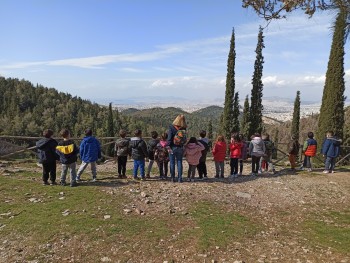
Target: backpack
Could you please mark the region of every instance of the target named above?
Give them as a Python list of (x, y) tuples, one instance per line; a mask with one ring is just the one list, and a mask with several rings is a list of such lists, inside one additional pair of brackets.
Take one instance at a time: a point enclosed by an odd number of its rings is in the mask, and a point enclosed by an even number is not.
[(159, 162), (163, 162), (168, 160), (168, 152), (166, 148), (167, 147), (157, 146), (154, 153), (154, 159)]
[(174, 145), (179, 146), (183, 146), (186, 142), (187, 141), (187, 137), (186, 130), (182, 130), (178, 129), (176, 133), (173, 140)]

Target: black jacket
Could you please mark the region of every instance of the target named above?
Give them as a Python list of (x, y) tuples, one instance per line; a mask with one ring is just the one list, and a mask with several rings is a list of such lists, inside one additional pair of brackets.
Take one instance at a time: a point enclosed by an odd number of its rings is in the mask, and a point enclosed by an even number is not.
[(129, 147), (131, 150), (131, 155), (134, 160), (143, 160), (148, 157), (148, 154), (146, 142), (142, 139), (138, 137), (134, 137), (130, 139)]
[(63, 164), (71, 164), (77, 161), (77, 155), (79, 152), (78, 148), (75, 143), (71, 140), (64, 140), (60, 142), (56, 148), (56, 152), (59, 156), (60, 158), (60, 162)]
[(150, 160), (154, 160), (154, 154), (156, 147), (159, 142), (159, 139), (153, 139), (153, 138), (148, 141), (148, 155)]
[(56, 153), (56, 146), (58, 145), (57, 141), (51, 138), (43, 138), (36, 142), (37, 152), (37, 154), (39, 159), (39, 163), (49, 163), (54, 162), (57, 160), (59, 160), (59, 156)]

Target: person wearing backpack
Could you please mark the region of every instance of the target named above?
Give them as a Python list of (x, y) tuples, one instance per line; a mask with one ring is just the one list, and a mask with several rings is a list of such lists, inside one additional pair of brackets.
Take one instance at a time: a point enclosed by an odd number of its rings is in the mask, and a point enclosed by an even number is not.
[(36, 147), (39, 160), (40, 161), (38, 162), (42, 164), (43, 172), (42, 177), (43, 181), (43, 185), (49, 185), (48, 181), (50, 177), (50, 185), (56, 185), (56, 161), (60, 159), (56, 152), (56, 148), (58, 144), (57, 141), (52, 138), (54, 132), (50, 129), (45, 129), (43, 133), (44, 138), (43, 138), (36, 142)]
[(266, 171), (267, 173), (270, 169), (273, 173), (274, 169), (272, 161), (272, 154), (274, 150), (274, 145), (272, 141), (270, 139), (270, 135), (266, 133), (262, 135), (262, 138), (264, 142), (265, 146), (265, 155), (261, 158), (261, 162), (260, 166), (261, 172)]
[(130, 140), (126, 138), (127, 133), (126, 132), (125, 130), (121, 130), (120, 129), (119, 134), (121, 138), (118, 139), (115, 144), (115, 152), (117, 156), (118, 170), (118, 178), (127, 178), (126, 173), (126, 169), (127, 159), (129, 152), (129, 144)]
[(169, 148), (170, 171), (171, 177), (173, 182), (175, 182), (175, 163), (177, 166), (178, 178), (178, 182), (181, 183), (183, 182), (182, 176), (183, 174), (183, 166), (182, 162), (184, 150), (183, 147), (187, 140), (187, 136), (186, 131), (187, 125), (183, 114), (178, 115), (170, 126), (168, 132), (167, 141), (167, 145)]
[(149, 162), (146, 175), (146, 178), (150, 178), (150, 175), (151, 171), (154, 161), (154, 155), (155, 149), (158, 143), (159, 143), (158, 134), (156, 131), (152, 131), (151, 134), (151, 138), (148, 142), (147, 144), (148, 154)]
[(168, 172), (169, 154), (168, 155), (167, 143), (166, 138), (167, 140), (167, 134), (166, 132), (161, 135), (161, 139), (157, 145), (156, 146), (154, 154), (154, 159), (156, 162), (158, 166), (161, 180), (166, 180)]
[(200, 159), (198, 164), (197, 167), (199, 178), (199, 179), (203, 179), (203, 176), (206, 180), (207, 178), (207, 173), (206, 160), (207, 154), (210, 149), (209, 144), (210, 143), (208, 138), (206, 138), (206, 132), (207, 131), (203, 130), (199, 133), (200, 137), (198, 140), (198, 142), (202, 144), (204, 146), (204, 150), (202, 150)]

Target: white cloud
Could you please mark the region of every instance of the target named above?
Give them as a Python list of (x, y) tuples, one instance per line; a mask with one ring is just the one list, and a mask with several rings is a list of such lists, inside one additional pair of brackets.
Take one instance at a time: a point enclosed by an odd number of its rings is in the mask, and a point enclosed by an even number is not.
[(346, 76), (350, 77), (350, 69), (346, 69), (348, 70), (345, 70), (345, 76)]
[(315, 83), (319, 83), (323, 84), (325, 81), (325, 75), (320, 75), (322, 76), (307, 76), (303, 77), (304, 82)]
[(267, 76), (262, 79), (263, 84), (266, 85), (279, 86), (283, 86), (285, 84), (285, 80), (280, 80), (276, 77), (278, 76)]
[(144, 70), (135, 68), (126, 67), (124, 68), (119, 69), (122, 71), (129, 72), (133, 72), (137, 73), (138, 72), (144, 72)]
[(151, 87), (157, 87), (172, 86), (174, 85), (174, 81), (170, 80), (158, 80), (154, 81), (151, 85)]

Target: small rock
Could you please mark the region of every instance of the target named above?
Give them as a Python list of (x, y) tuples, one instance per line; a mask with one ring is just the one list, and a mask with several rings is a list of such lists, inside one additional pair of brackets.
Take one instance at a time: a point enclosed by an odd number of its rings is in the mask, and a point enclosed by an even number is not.
[(103, 257), (102, 259), (101, 257), (101, 262), (111, 262), (112, 260), (111, 259), (107, 257)]
[(251, 194), (242, 192), (238, 192), (236, 193), (236, 197), (238, 197), (248, 199), (250, 200), (251, 198)]
[(104, 219), (110, 219), (111, 217), (111, 215), (104, 215)]
[(152, 202), (148, 199), (146, 199), (145, 202), (145, 204), (150, 204)]
[(70, 213), (69, 209), (68, 209), (62, 212), (63, 217), (64, 216), (68, 216)]
[(64, 192), (59, 192), (59, 195), (63, 196), (64, 194)]
[(62, 196), (62, 197), (57, 198), (60, 200), (64, 200), (66, 198)]
[(130, 209), (123, 209), (124, 212), (128, 214), (132, 212), (132, 210)]
[(143, 192), (140, 193), (140, 194), (142, 198), (148, 197), (147, 193)]

